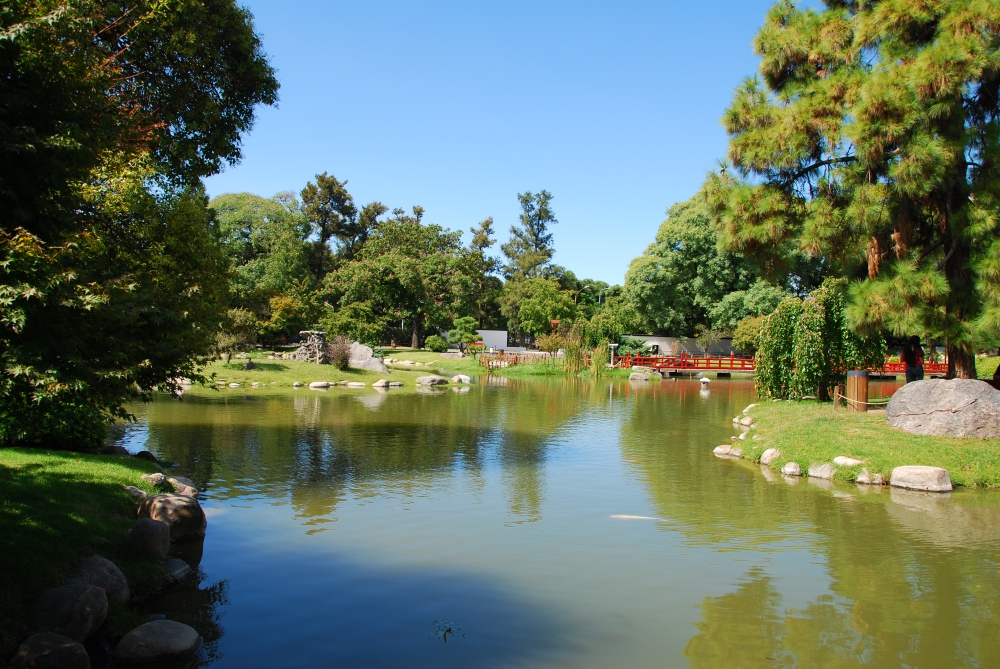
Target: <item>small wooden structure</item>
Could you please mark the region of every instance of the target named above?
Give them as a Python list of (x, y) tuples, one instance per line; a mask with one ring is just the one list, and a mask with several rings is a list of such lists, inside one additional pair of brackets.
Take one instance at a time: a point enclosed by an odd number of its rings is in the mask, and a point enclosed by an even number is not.
[(869, 395), (868, 392), (868, 370), (851, 370), (847, 372), (846, 399), (848, 412), (867, 412)]

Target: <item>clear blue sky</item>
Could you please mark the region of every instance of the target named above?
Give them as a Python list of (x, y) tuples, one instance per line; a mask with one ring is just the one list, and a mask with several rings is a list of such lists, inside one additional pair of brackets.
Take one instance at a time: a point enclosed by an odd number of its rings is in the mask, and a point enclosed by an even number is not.
[(736, 85), (757, 70), (751, 42), (772, 0), (716, 2), (441, 2), (350, 2), (251, 0), (247, 3), (281, 83), (279, 107), (261, 110), (253, 131), (245, 138), (243, 162), (206, 181), (210, 195), (244, 190), (268, 197), (280, 191), (298, 191), (317, 173), (327, 172), (349, 181), (348, 188), (359, 205), (378, 199), (391, 208), (423, 205), (427, 221), (462, 231), (492, 215), (500, 241), (504, 241), (519, 212), (516, 193), (546, 189), (554, 195), (556, 262), (583, 276), (621, 284), (629, 262), (651, 242), (668, 206), (694, 195), (709, 170), (725, 155), (726, 137), (719, 121)]

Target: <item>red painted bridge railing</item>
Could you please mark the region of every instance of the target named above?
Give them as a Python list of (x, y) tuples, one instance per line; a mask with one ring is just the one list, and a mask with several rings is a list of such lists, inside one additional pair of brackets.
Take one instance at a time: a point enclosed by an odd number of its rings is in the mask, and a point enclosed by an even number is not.
[[(672, 371), (695, 371), (754, 372), (754, 358), (745, 358), (732, 355), (728, 357), (696, 357), (683, 354), (675, 356), (637, 356), (633, 355), (615, 356), (615, 366), (626, 369), (635, 366), (650, 367), (656, 369)], [(879, 369), (872, 368), (868, 371), (875, 373), (904, 375), (905, 371), (905, 363), (888, 361)], [(924, 363), (925, 375), (944, 375), (947, 371), (948, 363)]]

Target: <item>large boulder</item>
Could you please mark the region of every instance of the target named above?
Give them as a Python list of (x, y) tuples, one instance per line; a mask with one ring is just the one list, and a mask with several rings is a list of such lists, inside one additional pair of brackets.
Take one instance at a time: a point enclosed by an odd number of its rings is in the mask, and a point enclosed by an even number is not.
[(23, 642), (12, 659), (9, 666), (14, 669), (90, 669), (89, 657), (83, 645), (75, 640), (59, 634), (45, 632), (34, 634)]
[(350, 345), (349, 354), (349, 367), (382, 373), (389, 373), (382, 359), (374, 357), (372, 348), (359, 343), (355, 342)]
[(133, 629), (124, 636), (113, 652), (113, 658), (116, 664), (145, 664), (149, 663), (182, 660), (195, 654), (201, 646), (202, 638), (193, 628), (178, 622), (169, 620), (155, 620)]
[(110, 445), (99, 450), (98, 453), (102, 455), (113, 455), (123, 457), (131, 457), (131, 453), (124, 447), (116, 445)]
[(139, 518), (127, 536), (127, 543), (131, 551), (136, 554), (147, 557), (166, 557), (170, 547), (170, 526), (165, 522), (148, 518)]
[(927, 466), (901, 466), (892, 470), (890, 478), (890, 486), (932, 492), (947, 492), (953, 490), (949, 472), (943, 468)]
[(832, 479), (836, 472), (836, 468), (829, 463), (824, 463), (820, 464), (814, 464), (810, 465), (807, 472), (810, 477), (821, 479)]
[(637, 372), (632, 372), (629, 376), (629, 381), (648, 381), (649, 379), (648, 375), (643, 373)]
[(915, 382), (907, 384), (895, 392), (887, 406), (886, 415), (890, 425), (916, 434), (960, 437), (975, 437), (983, 439), (1000, 439), (1000, 392), (982, 381), (963, 379), (942, 380), (936, 379)]
[(72, 583), (43, 591), (34, 600), (29, 611), (29, 626), (33, 632), (50, 632), (64, 636), (77, 641), (84, 641), (100, 628), (106, 618), (108, 607), (108, 600), (104, 589), (98, 586), (79, 583)]
[(207, 524), (207, 519), (197, 500), (189, 496), (163, 493), (150, 496), (142, 502), (140, 509), (141, 515), (166, 523), (170, 528), (170, 537), (174, 540), (185, 538), (199, 538), (204, 536)]
[(448, 378), (436, 375), (429, 375), (425, 376), (417, 377), (416, 384), (424, 386), (443, 385), (449, 382)]
[(109, 601), (124, 605), (131, 599), (130, 591), (126, 577), (114, 563), (99, 555), (94, 555), (85, 559), (73, 574), (69, 582), (100, 587), (105, 591)]
[(181, 583), (193, 574), (191, 567), (184, 561), (178, 558), (173, 558), (165, 562), (164, 566), (167, 576), (167, 580), (171, 583)]

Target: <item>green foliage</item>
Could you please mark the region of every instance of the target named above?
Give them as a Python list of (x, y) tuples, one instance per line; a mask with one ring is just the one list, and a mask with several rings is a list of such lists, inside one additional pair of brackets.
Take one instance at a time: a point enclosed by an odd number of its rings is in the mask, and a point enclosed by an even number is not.
[(502, 250), (508, 261), (504, 269), (505, 277), (516, 281), (542, 277), (544, 269), (548, 266), (554, 253), (552, 242), (552, 234), (548, 232), (548, 225), (558, 223), (550, 206), (552, 194), (542, 189), (537, 195), (527, 192), (517, 195), (523, 212), (519, 216), (520, 226), (511, 226), (509, 242), (501, 246)]
[(624, 334), (641, 332), (643, 330), (641, 318), (630, 302), (620, 297), (612, 297), (607, 300), (604, 307), (596, 311), (590, 319), (585, 322), (582, 338), (585, 347), (594, 347), (601, 341), (618, 341)]
[(572, 294), (568, 291), (562, 290), (556, 279), (532, 278), (517, 281), (511, 280), (506, 283), (501, 301), (501, 310), (509, 319), (509, 330), (520, 331), (538, 335), (552, 331), (551, 320), (569, 321), (573, 319), (576, 309)]
[(794, 368), (794, 344), (795, 326), (802, 309), (802, 299), (790, 297), (783, 300), (772, 314), (768, 316), (760, 332), (758, 347), (755, 363), (755, 385), (758, 395), (764, 398), (788, 398), (793, 390)]
[(725, 295), (716, 303), (708, 308), (708, 315), (714, 330), (727, 334), (733, 333), (740, 322), (750, 317), (762, 316), (772, 313), (777, 307), (781, 300), (788, 296), (787, 292), (758, 278), (747, 290), (734, 291)]
[(342, 181), (325, 173), (316, 175), (316, 182), (307, 184), (300, 194), (303, 204), (303, 211), (310, 225), (313, 238), (309, 252), (309, 264), (315, 280), (319, 282), (336, 266), (336, 259), (330, 246), (331, 240), (337, 244), (337, 256), (341, 259), (350, 260), (357, 256), (380, 218), (388, 209), (379, 202), (368, 204), (359, 212), (351, 196), (346, 189), (347, 181)]
[(599, 342), (591, 351), (591, 363), (592, 371), (595, 377), (599, 377), (606, 372), (606, 368), (610, 361), (611, 354), (608, 341), (604, 340)]
[(792, 354), (795, 364), (795, 372), (792, 386), (789, 393), (792, 397), (801, 397), (815, 394), (829, 374), (830, 360), (827, 356), (825, 334), (825, 311), (814, 298), (808, 298), (802, 302), (800, 313), (794, 329), (792, 341)]
[(216, 333), (214, 349), (216, 353), (224, 353), (232, 355), (237, 352), (250, 350), (256, 344), (259, 331), (259, 323), (253, 313), (245, 309), (238, 308), (229, 310), (221, 329)]
[(784, 267), (790, 255), (806, 252), (830, 270), (861, 280), (851, 293), (850, 321), (861, 332), (891, 330), (900, 335), (916, 333), (945, 341), (956, 376), (974, 376), (973, 352), (1000, 337), (1000, 217), (996, 216), (1000, 183), (1000, 135), (997, 131), (996, 81), (1000, 78), (1000, 61), (996, 57), (997, 30), (996, 7), (989, 3), (828, 2), (826, 10), (800, 9), (790, 2), (780, 2), (770, 10), (754, 44), (761, 59), (760, 78), (748, 79), (737, 91), (723, 121), (730, 135), (728, 165), (710, 178), (707, 191), (725, 249), (749, 255), (768, 268)]
[(477, 321), (473, 317), (459, 317), (454, 320), (453, 329), (449, 331), (448, 336), (449, 341), (457, 344), (460, 351), (464, 354), (469, 344), (476, 342), (482, 341), (482, 337), (476, 332), (478, 325)]
[(438, 335), (430, 335), (425, 339), (424, 348), (430, 351), (440, 353), (446, 352), (448, 349), (448, 342), (442, 337)]
[(650, 355), (651, 351), (651, 347), (643, 340), (629, 337), (621, 337), (619, 345), (615, 352), (616, 356), (634, 355)]
[(308, 280), (301, 279), (292, 283), (288, 292), (270, 299), (268, 304), (269, 318), (260, 327), (261, 336), (267, 341), (272, 342), (297, 336), (300, 331), (311, 329), (323, 315), (323, 306), (319, 294), (311, 288)]
[(325, 307), (326, 312), (320, 323), (320, 329), (326, 332), (330, 337), (337, 336), (345, 337), (351, 342), (355, 341), (376, 347), (387, 324), (385, 317), (377, 316), (370, 302), (354, 302), (345, 305), (335, 312), (330, 306)]
[(733, 332), (732, 345), (735, 350), (749, 356), (755, 356), (758, 350), (762, 327), (766, 321), (766, 316), (751, 316), (739, 322)]

